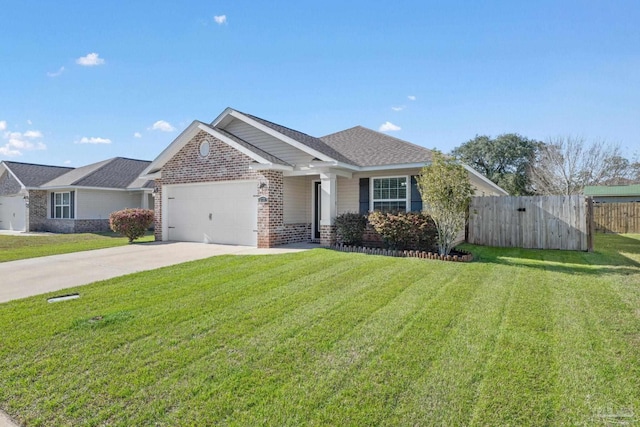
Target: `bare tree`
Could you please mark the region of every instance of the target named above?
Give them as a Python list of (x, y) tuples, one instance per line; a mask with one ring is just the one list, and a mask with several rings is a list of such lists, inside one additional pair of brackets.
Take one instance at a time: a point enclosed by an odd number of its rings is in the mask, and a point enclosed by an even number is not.
[(532, 188), (536, 194), (551, 195), (551, 194), (562, 195), (580, 194), (585, 186), (619, 182), (630, 173), (630, 163), (622, 157), (619, 145), (609, 144), (599, 140), (588, 143), (584, 138), (572, 137), (560, 137), (551, 139), (540, 147), (535, 160), (529, 171)]

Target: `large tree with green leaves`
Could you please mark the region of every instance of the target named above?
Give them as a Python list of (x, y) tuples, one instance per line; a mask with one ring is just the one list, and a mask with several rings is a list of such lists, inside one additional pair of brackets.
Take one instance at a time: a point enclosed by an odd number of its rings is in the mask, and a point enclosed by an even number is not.
[(531, 163), (535, 158), (536, 153), (542, 143), (538, 141), (532, 140), (515, 133), (497, 135), (496, 139), (483, 135), (468, 141), (453, 150), (452, 154), (457, 158), (475, 169), (512, 195), (531, 195), (528, 171)]
[(437, 242), (440, 255), (448, 255), (453, 247), (454, 241), (465, 227), (467, 211), (473, 190), (466, 169), (453, 158), (445, 157), (441, 152), (434, 150), (431, 163), (424, 167), (417, 179), (418, 186), (423, 202), (423, 209), (434, 221), (437, 232)]

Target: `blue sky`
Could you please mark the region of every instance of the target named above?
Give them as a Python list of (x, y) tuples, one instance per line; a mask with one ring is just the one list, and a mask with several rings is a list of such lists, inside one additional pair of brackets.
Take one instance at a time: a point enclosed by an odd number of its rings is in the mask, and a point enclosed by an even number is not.
[(3, 1), (0, 34), (0, 160), (78, 166), (116, 156), (153, 160), (192, 120), (212, 121), (227, 105), (318, 137), (360, 124), (424, 146), (447, 152), (478, 134), (517, 133), (540, 140), (568, 134), (620, 144), (629, 158), (640, 153), (640, 1), (409, 1), (405, 2), (361, 1), (285, 2), (225, 1), (48, 1)]

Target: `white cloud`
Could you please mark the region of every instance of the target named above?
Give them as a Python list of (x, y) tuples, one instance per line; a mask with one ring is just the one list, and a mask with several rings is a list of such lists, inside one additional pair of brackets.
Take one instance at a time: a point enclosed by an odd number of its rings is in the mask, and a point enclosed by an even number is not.
[(164, 132), (171, 132), (175, 130), (175, 128), (168, 122), (163, 120), (159, 120), (154, 123), (149, 129), (150, 130), (158, 130)]
[[(46, 145), (40, 141), (36, 141), (44, 136), (41, 131), (34, 130), (29, 130), (24, 133), (18, 132), (5, 132), (1, 138), (6, 141), (4, 145), (0, 147), (0, 154), (6, 156), (13, 157), (22, 155), (24, 151), (46, 150)], [(0, 121), (0, 130), (6, 130), (7, 126), (6, 121)]]
[(63, 162), (65, 165), (68, 165), (72, 163), (71, 160), (67, 160)]
[(214, 20), (217, 24), (222, 25), (227, 23), (227, 16), (225, 15), (221, 15), (217, 16), (214, 16)]
[(58, 71), (54, 72), (47, 72), (47, 76), (52, 77), (57, 77), (61, 75), (65, 70), (65, 67), (63, 66), (59, 68)]
[(33, 139), (34, 138), (42, 138), (43, 136), (43, 135), (40, 131), (28, 130), (23, 135), (24, 137)]
[(78, 141), (75, 143), (86, 144), (111, 144), (112, 141), (110, 139), (97, 137), (83, 137)]
[(142, 138), (142, 134), (140, 132), (136, 132), (132, 135), (136, 138)]
[(388, 121), (387, 121), (380, 126), (379, 129), (380, 132), (385, 132), (398, 131), (402, 129), (398, 126)]
[(401, 111), (405, 109), (407, 107), (404, 105), (400, 105), (402, 106), (393, 106), (390, 108), (394, 111)]
[(22, 152), (18, 151), (19, 150), (12, 149), (7, 145), (3, 146), (0, 146), (0, 155), (6, 156), (9, 157), (16, 157), (22, 155)]
[(101, 65), (105, 63), (105, 59), (99, 58), (99, 53), (90, 53), (86, 55), (86, 56), (78, 58), (76, 61), (76, 63), (82, 66), (94, 66)]
[(408, 95), (407, 98), (412, 101), (414, 101), (418, 98), (414, 95)]

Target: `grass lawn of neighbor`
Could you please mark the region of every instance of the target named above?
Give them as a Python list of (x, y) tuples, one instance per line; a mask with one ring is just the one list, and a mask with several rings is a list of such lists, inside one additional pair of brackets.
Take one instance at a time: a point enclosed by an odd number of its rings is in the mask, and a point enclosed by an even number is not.
[(105, 281), (67, 291), (80, 293), (79, 299), (47, 304), (47, 295), (0, 304), (0, 407), (25, 426), (142, 426), (260, 425), (391, 426), (510, 426), (640, 425), (640, 235), (597, 235), (595, 253), (510, 249), (464, 246), (476, 256), (471, 264), (364, 255), (319, 249), (293, 254), (258, 256), (222, 256)]
[[(22, 259), (67, 253), (121, 246), (128, 244), (128, 239), (114, 233), (84, 233), (80, 234), (45, 234), (23, 235), (0, 235), (0, 262), (12, 261)], [(133, 243), (154, 241), (153, 235), (149, 234)]]

